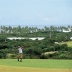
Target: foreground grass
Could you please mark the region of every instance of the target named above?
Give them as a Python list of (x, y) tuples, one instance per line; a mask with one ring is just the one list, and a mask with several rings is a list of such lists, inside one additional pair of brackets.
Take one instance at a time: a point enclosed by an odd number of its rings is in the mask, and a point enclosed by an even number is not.
[(18, 67), (6, 66), (0, 66), (0, 72), (72, 72), (72, 69), (51, 69), (39, 68), (34, 68), (30, 67), (32, 68), (28, 67)]
[(72, 60), (57, 60), (43, 59), (23, 59), (23, 62), (18, 62), (17, 59), (0, 59), (0, 72), (72, 72)]
[(37, 68), (41, 68), (54, 69), (72, 69), (72, 60), (57, 60), (43, 59), (23, 59), (23, 62), (19, 62), (15, 59), (1, 59), (0, 61), (0, 65), (5, 66), (9, 66), (22, 67), (30, 67)]

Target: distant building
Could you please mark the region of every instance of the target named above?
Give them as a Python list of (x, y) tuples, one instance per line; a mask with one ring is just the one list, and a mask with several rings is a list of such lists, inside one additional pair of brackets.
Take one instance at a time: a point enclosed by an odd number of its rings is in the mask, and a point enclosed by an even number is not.
[(71, 32), (71, 29), (65, 30), (64, 28), (63, 31), (64, 32), (66, 33)]
[(9, 37), (6, 39), (13, 40), (22, 39), (26, 39), (22, 37)]
[(72, 39), (72, 37), (69, 38)]
[(11, 40), (15, 40), (20, 39), (18, 40), (22, 39), (26, 39), (37, 40), (35, 39), (39, 40), (42, 40), (46, 37), (36, 37), (30, 38), (18, 37), (8, 37), (7, 39)]
[(55, 42), (55, 44), (60, 44), (57, 42)]
[(35, 38), (30, 38), (28, 39), (34, 40), (39, 39), (37, 40), (42, 40), (46, 37), (33, 37)]

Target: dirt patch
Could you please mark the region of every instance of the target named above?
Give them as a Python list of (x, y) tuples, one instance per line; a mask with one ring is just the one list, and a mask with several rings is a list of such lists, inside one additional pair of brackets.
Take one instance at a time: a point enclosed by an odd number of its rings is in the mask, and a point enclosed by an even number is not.
[(11, 67), (7, 66), (0, 66), (0, 72), (72, 72), (72, 69), (51, 69), (39, 68), (34, 68), (30, 67), (32, 68), (28, 67), (15, 67), (9, 66)]

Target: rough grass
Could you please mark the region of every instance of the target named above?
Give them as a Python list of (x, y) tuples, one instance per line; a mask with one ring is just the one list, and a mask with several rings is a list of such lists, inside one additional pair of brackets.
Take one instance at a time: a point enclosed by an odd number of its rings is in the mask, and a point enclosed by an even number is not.
[(23, 62), (19, 62), (15, 59), (1, 59), (0, 62), (0, 72), (72, 72), (72, 60), (52, 60), (48, 59), (50, 60), (47, 59), (43, 59), (45, 60), (41, 59), (24, 59)]

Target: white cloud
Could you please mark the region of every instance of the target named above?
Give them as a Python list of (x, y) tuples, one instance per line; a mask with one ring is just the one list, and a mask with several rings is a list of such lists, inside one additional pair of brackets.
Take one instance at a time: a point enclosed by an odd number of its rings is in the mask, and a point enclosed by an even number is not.
[(55, 21), (59, 19), (55, 16), (50, 15), (52, 16), (49, 15), (41, 15), (40, 13), (39, 17), (41, 20), (48, 21)]
[(55, 17), (45, 17), (43, 18), (42, 19), (42, 20), (47, 21), (55, 21), (59, 20)]

